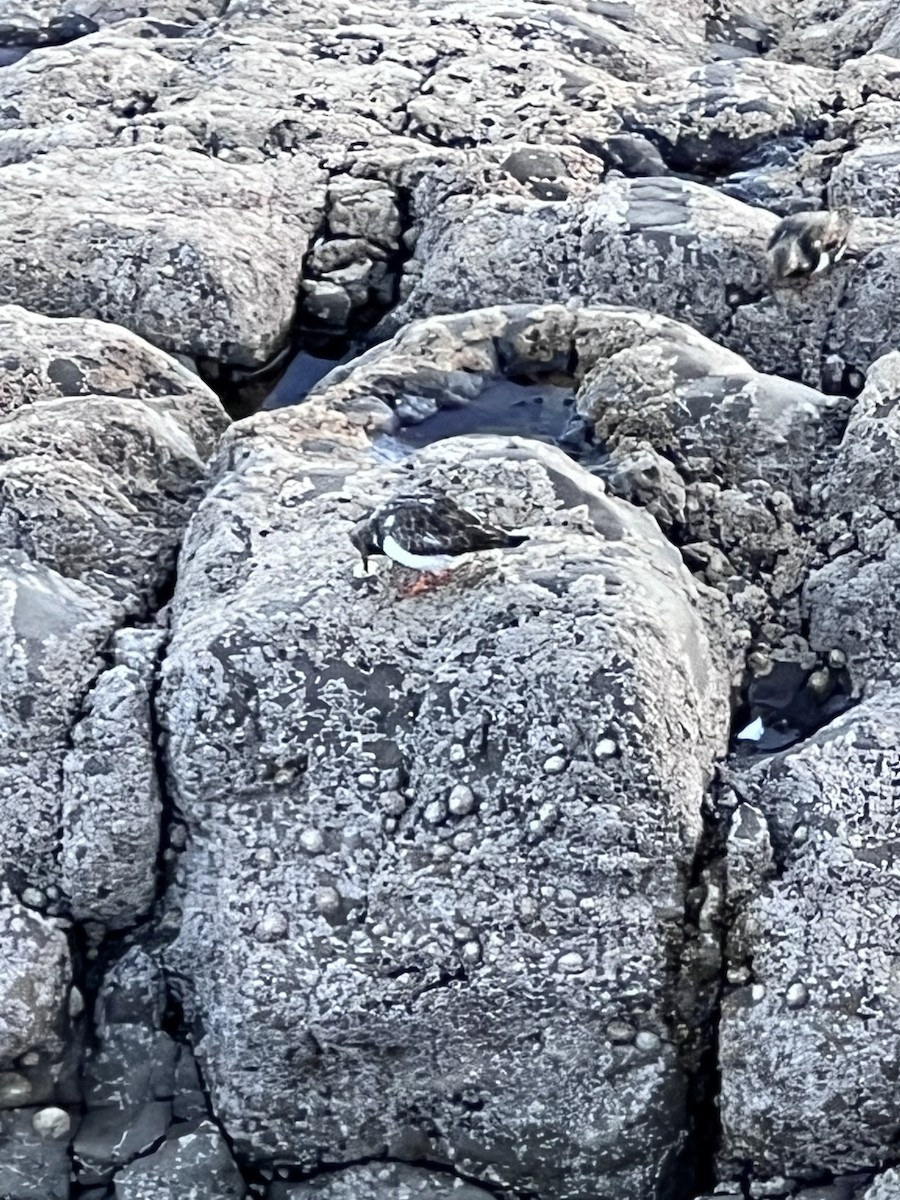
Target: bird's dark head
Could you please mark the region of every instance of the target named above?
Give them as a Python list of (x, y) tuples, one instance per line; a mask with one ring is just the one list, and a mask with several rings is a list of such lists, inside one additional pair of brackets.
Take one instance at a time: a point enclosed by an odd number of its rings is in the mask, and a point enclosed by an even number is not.
[(367, 518), (357, 522), (349, 534), (350, 540), (361, 556), (364, 569), (368, 572), (368, 562), (369, 556), (380, 553), (381, 548), (376, 538), (371, 520)]

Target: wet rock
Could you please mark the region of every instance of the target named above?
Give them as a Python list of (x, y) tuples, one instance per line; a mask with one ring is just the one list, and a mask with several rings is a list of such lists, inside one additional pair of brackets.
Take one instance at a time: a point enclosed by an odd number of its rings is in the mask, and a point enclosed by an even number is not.
[(70, 1193), (70, 1165), (67, 1134), (57, 1136), (35, 1127), (35, 1120), (40, 1125), (41, 1110), (32, 1108), (19, 1108), (9, 1111), (0, 1111), (0, 1194), (7, 1200), (68, 1200)]
[(211, 1122), (205, 1121), (195, 1128), (182, 1133), (175, 1130), (160, 1148), (142, 1157), (115, 1174), (115, 1200), (181, 1200), (188, 1196), (200, 1200), (242, 1200), (246, 1193), (246, 1187), (220, 1132)]
[(900, 1123), (896, 1102), (897, 1022), (890, 929), (900, 899), (891, 860), (897, 835), (897, 738), (900, 704), (896, 691), (883, 691), (793, 749), (740, 775), (740, 795), (765, 814), (771, 833), (778, 874), (761, 875), (753, 894), (739, 893), (737, 919), (728, 938), (729, 961), (752, 962), (753, 985), (734, 988), (724, 999), (720, 1035), (722, 1079), (723, 1167), (749, 1163), (758, 1177), (830, 1171), (840, 1174), (880, 1162)]
[[(114, 1180), (125, 1196), (137, 1196), (142, 1186), (146, 1196), (185, 1195), (188, 1183), (194, 1183), (198, 1161), (208, 1172), (220, 1172), (224, 1181), (233, 1176), (230, 1158), (219, 1149), (219, 1132), (200, 1126), (170, 1128), (174, 1119), (204, 1121), (208, 1115), (200, 1093), (199, 1079), (190, 1054), (163, 1029), (168, 1003), (166, 983), (158, 963), (138, 946), (125, 953), (103, 978), (94, 1015), (95, 1046), (84, 1063), (84, 1117), (72, 1144), (79, 1182), (84, 1186)], [(118, 1170), (137, 1159), (141, 1165), (133, 1175)], [(168, 1137), (174, 1139), (156, 1154), (152, 1151)], [(223, 1196), (244, 1194), (225, 1190)]]
[(301, 1183), (274, 1182), (267, 1188), (265, 1200), (407, 1200), (486, 1200), (491, 1193), (446, 1173), (438, 1173), (400, 1163), (375, 1163), (350, 1167)]

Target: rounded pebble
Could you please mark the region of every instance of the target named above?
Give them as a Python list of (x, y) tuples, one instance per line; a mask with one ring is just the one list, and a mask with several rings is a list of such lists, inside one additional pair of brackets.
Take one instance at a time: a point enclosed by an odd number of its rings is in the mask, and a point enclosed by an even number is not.
[(273, 942), (283, 939), (288, 933), (288, 919), (282, 912), (273, 912), (265, 915), (258, 923), (255, 930), (257, 939), (262, 942)]
[(443, 800), (434, 800), (427, 805), (424, 811), (424, 819), (428, 824), (433, 825), (439, 824), (445, 819), (447, 811)]
[(457, 816), (463, 816), (472, 812), (475, 806), (475, 798), (472, 789), (464, 784), (457, 784), (451, 790), (448, 803), (450, 812)]
[(85, 1005), (82, 993), (77, 986), (72, 986), (69, 993), (68, 1004), (68, 1012), (70, 1017), (74, 1018), (80, 1015), (84, 1011)]
[(582, 955), (576, 952), (568, 952), (560, 957), (558, 964), (559, 969), (566, 973), (575, 973), (584, 970), (584, 961)]
[(295, 778), (297, 773), (294, 768), (286, 767), (282, 767), (274, 774), (274, 782), (276, 786), (285, 786), (291, 783)]
[(300, 836), (300, 843), (307, 852), (311, 854), (319, 854), (323, 852), (324, 848), (324, 841), (319, 830), (311, 828), (303, 831)]
[(835, 648), (828, 652), (827, 661), (828, 666), (834, 670), (841, 670), (847, 666), (847, 657), (845, 653), (839, 649)]
[(465, 761), (467, 757), (466, 751), (464, 746), (458, 743), (454, 743), (450, 749), (449, 756), (451, 763), (459, 763)]
[(32, 908), (41, 908), (46, 902), (46, 896), (40, 889), (29, 887), (24, 889), (21, 895), (21, 902), (25, 905)]
[(807, 986), (802, 982), (795, 982), (788, 987), (786, 994), (786, 1002), (789, 1009), (799, 1009), (804, 1007), (809, 1001), (809, 992)]
[(336, 888), (329, 886), (323, 886), (318, 889), (316, 893), (316, 906), (319, 912), (327, 916), (335, 915), (339, 913), (341, 908), (341, 897)]
[(614, 756), (618, 750), (618, 746), (615, 740), (609, 737), (604, 737), (597, 742), (594, 751), (596, 758), (606, 758)]
[(554, 755), (547, 758), (543, 764), (543, 769), (546, 774), (559, 774), (565, 771), (567, 764), (565, 758), (559, 755)]
[(754, 1002), (759, 1002), (766, 996), (766, 986), (760, 983), (752, 984), (751, 991), (751, 996)]
[(398, 791), (389, 791), (381, 794), (380, 799), (382, 808), (387, 815), (391, 817), (399, 817), (406, 811), (406, 801), (403, 795)]
[(378, 781), (376, 775), (370, 772), (366, 772), (359, 775), (357, 779), (359, 786), (365, 789), (370, 789), (376, 786)]
[(627, 1022), (618, 1020), (614, 1020), (609, 1023), (607, 1027), (607, 1034), (611, 1041), (618, 1044), (623, 1044), (631, 1042), (635, 1036), (635, 1029)]
[(43, 1138), (59, 1139), (68, 1135), (71, 1123), (68, 1113), (62, 1109), (52, 1105), (37, 1111), (32, 1118), (32, 1125), (36, 1133)]
[(652, 1031), (646, 1030), (642, 1030), (637, 1033), (635, 1040), (636, 1047), (645, 1052), (649, 1052), (657, 1050), (660, 1045), (661, 1041), (660, 1037)]
[(474, 964), (480, 961), (481, 957), (481, 945), (476, 941), (469, 941), (463, 945), (461, 953), (464, 962), (470, 964)]

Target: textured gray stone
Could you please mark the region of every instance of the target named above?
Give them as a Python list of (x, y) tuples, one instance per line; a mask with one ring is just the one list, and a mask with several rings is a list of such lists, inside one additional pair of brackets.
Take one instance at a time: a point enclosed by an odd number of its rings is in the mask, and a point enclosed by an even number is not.
[[(686, 873), (700, 837), (703, 782), (724, 733), (728, 673), (722, 644), (710, 643), (698, 611), (722, 612), (712, 595), (698, 589), (648, 517), (612, 498), (559, 451), (522, 439), (454, 439), (429, 448), (404, 465), (380, 462), (353, 419), (385, 423), (392, 410), (382, 398), (356, 409), (351, 368), (298, 410), (251, 420), (222, 445), (219, 473), (186, 538), (161, 698), (170, 781), (191, 830), (175, 902), (183, 921), (165, 960), (186, 982), (186, 1001), (205, 1031), (197, 1047), (217, 1113), (238, 1150), (310, 1168), (325, 1144), (338, 1162), (380, 1152), (452, 1163), (468, 1175), (568, 1196), (595, 1185), (614, 1197), (648, 1193), (681, 1138), (685, 1082), (667, 1021), (674, 1002), (667, 962), (679, 941)], [(533, 535), (525, 549), (489, 558), (438, 595), (408, 602), (395, 596), (396, 573), (355, 581), (347, 531), (369, 502), (419, 481), (450, 488), (472, 507)], [(495, 311), (458, 343), (436, 320), (423, 333), (445, 346), (432, 371), (528, 343), (529, 322)], [(579, 326), (580, 313), (555, 310), (531, 322), (537, 356), (548, 350), (554, 321)], [(470, 787), (478, 803), (472, 812), (451, 815), (445, 801), (456, 784)], [(389, 386), (385, 357), (361, 363)], [(242, 513), (240, 539), (222, 515), (236, 504)], [(614, 742), (614, 753), (593, 754), (604, 738)]]
[(5, 167), (0, 236), (0, 299), (53, 315), (88, 315), (122, 323), (166, 350), (251, 364), (266, 360), (281, 343), (290, 325), (306, 247), (324, 197), (321, 172), (315, 162), (297, 155), (259, 166), (229, 164), (178, 148), (148, 145), (129, 148), (51, 151), (33, 161)]
[(729, 990), (724, 999), (720, 1032), (720, 1062), (722, 1073), (723, 1167), (748, 1163), (759, 1177), (827, 1171), (840, 1175), (884, 1160), (900, 1126), (896, 1078), (899, 1049), (893, 930), (900, 900), (893, 854), (897, 837), (900, 695), (883, 690), (800, 745), (740, 775), (740, 795), (768, 819), (778, 871), (761, 867), (754, 880), (744, 865), (735, 895), (736, 918), (728, 936), (729, 967), (748, 963), (752, 981)]
[(0, 891), (0, 956), (3, 966), (0, 976), (0, 1067), (7, 1067), (24, 1055), (33, 1053), (55, 1057), (61, 1052), (64, 1029), (64, 1017), (71, 978), (71, 964), (66, 936), (56, 923), (16, 902), (4, 886)]
[(267, 1188), (265, 1200), (486, 1200), (491, 1193), (450, 1175), (433, 1172), (399, 1163), (389, 1162), (350, 1167), (301, 1183), (274, 1182)]
[(115, 1200), (242, 1200), (246, 1193), (244, 1182), (218, 1129), (207, 1120), (196, 1128), (183, 1133), (174, 1131), (159, 1149), (139, 1159), (115, 1174)]
[(820, 488), (825, 518), (821, 532), (825, 562), (811, 572), (804, 592), (812, 644), (817, 648), (842, 647), (860, 684), (873, 675), (894, 674), (900, 633), (895, 617), (897, 610), (896, 564), (900, 561), (900, 541), (896, 533), (900, 479), (900, 415), (897, 398), (900, 393), (900, 355), (895, 352), (880, 359), (870, 371), (866, 387), (853, 409), (842, 443)]
[[(156, 893), (157, 856), (161, 830), (162, 806), (157, 776), (150, 696), (163, 634), (159, 630), (129, 631), (127, 647), (114, 667), (103, 673), (85, 703), (85, 715), (73, 731), (73, 749), (64, 757), (63, 774), (61, 882), (76, 920), (95, 920), (116, 929), (134, 923), (148, 912)], [(138, 660), (136, 668), (121, 659)]]

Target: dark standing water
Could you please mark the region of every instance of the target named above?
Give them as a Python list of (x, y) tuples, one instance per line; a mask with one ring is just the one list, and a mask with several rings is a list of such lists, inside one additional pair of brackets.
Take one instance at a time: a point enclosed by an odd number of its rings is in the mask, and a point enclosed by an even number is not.
[(296, 404), (304, 400), (311, 388), (337, 365), (340, 360), (321, 357), (302, 351), (294, 356), (284, 373), (263, 401), (262, 410), (266, 411)]
[(406, 454), (424, 446), (450, 437), (476, 434), (519, 435), (560, 445), (572, 454), (588, 444), (583, 423), (574, 412), (575, 394), (573, 388), (539, 381), (516, 381), (501, 377), (488, 381), (485, 387), (469, 401), (445, 406), (421, 422), (405, 424), (389, 437), (381, 439), (383, 445), (399, 454)]

